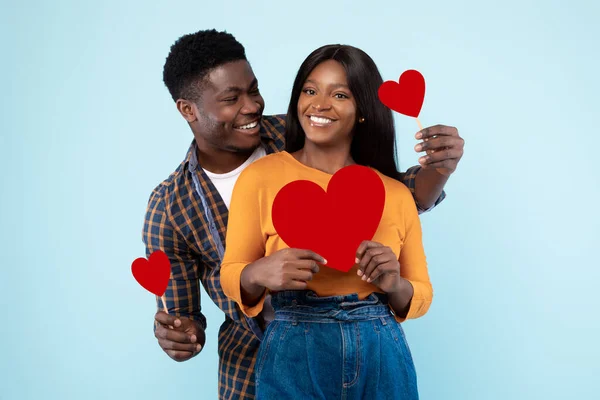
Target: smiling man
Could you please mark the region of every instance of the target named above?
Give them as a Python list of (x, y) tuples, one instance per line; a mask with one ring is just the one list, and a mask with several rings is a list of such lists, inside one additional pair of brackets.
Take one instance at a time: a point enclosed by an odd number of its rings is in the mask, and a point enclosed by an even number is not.
[[(230, 33), (206, 30), (180, 37), (171, 48), (164, 67), (163, 79), (182, 117), (187, 121), (194, 138), (183, 161), (171, 175), (153, 190), (148, 205), (143, 232), (147, 255), (157, 250), (165, 252), (171, 261), (171, 276), (165, 296), (169, 314), (157, 310), (155, 317), (155, 335), (161, 348), (175, 361), (185, 361), (199, 354), (205, 342), (206, 320), (200, 309), (200, 283), (225, 315), (225, 321), (220, 327), (218, 340), (219, 362), (219, 399), (254, 399), (254, 364), (262, 335), (271, 318), (272, 309), (266, 301), (264, 312), (254, 318), (245, 317), (237, 304), (226, 297), (220, 285), (220, 266), (223, 255), (229, 203), (237, 176), (252, 162), (268, 154), (285, 150), (285, 116), (262, 116), (265, 104), (258, 88), (258, 82), (246, 57), (244, 48)], [(420, 160), (422, 167), (414, 166), (401, 176), (401, 180), (410, 189), (421, 212), (429, 210), (444, 199), (443, 187), (462, 156), (463, 142), (455, 128), (440, 125), (420, 131), (422, 141), (415, 150), (428, 152)], [(164, 306), (158, 298), (158, 310)]]

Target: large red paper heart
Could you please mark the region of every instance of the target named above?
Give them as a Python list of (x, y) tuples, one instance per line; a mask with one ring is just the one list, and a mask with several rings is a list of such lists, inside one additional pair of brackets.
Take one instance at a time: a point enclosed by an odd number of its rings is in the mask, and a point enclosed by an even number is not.
[(147, 261), (145, 258), (138, 258), (133, 262), (131, 267), (133, 275), (137, 282), (148, 291), (158, 296), (162, 296), (167, 288), (171, 270), (169, 258), (164, 252), (157, 250), (152, 253)]
[(393, 81), (386, 81), (379, 87), (378, 94), (380, 101), (389, 108), (395, 111), (405, 115), (418, 118), (424, 100), (425, 90), (425, 81), (422, 75), (417, 70), (407, 70), (401, 74), (398, 83)]
[(364, 166), (352, 165), (340, 169), (329, 181), (326, 192), (315, 183), (304, 180), (293, 181), (282, 188), (275, 197), (272, 209), (273, 224), (278, 234), (289, 247), (312, 250), (325, 258), (329, 267), (345, 272), (349, 271), (355, 263), (355, 257), (358, 247), (362, 241), (372, 239), (380, 223), (385, 203), (385, 188), (381, 179), (374, 170)]

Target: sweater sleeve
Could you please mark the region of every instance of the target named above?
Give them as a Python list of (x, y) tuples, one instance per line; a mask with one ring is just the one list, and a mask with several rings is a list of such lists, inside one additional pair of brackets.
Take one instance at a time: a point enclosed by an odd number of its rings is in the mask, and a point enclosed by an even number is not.
[(233, 189), (229, 212), (224, 256), (221, 266), (221, 286), (226, 296), (237, 303), (245, 315), (249, 317), (256, 317), (262, 310), (267, 290), (256, 304), (249, 306), (243, 303), (241, 292), (241, 273), (247, 265), (263, 257), (265, 253), (266, 235), (262, 226), (262, 216), (266, 215), (266, 208), (271, 205), (265, 197), (262, 180), (252, 164), (241, 173)]
[(400, 252), (399, 260), (401, 276), (410, 282), (414, 289), (414, 293), (409, 308), (408, 312), (405, 318), (395, 317), (400, 322), (409, 319), (415, 319), (421, 317), (429, 310), (433, 297), (433, 291), (429, 276), (425, 254), (422, 239), (422, 231), (419, 217), (416, 205), (411, 198), (410, 201), (404, 202), (403, 209), (403, 218), (405, 225), (405, 236), (403, 246)]

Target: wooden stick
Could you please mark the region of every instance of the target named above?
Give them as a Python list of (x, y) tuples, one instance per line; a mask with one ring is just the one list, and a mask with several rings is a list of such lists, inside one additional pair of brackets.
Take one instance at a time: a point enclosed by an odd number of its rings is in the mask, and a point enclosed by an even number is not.
[(169, 314), (168, 309), (166, 303), (166, 298), (164, 293), (162, 297), (161, 295), (161, 300), (163, 304), (163, 309), (165, 312), (165, 313)]
[(423, 130), (423, 128), (417, 116), (416, 120), (418, 124), (419, 128), (419, 130)]
[[(160, 297), (160, 298), (163, 304), (163, 311), (168, 314), (169, 314), (168, 309), (166, 303), (166, 294), (162, 294), (164, 295)], [(169, 325), (169, 329), (174, 329), (174, 327)], [(156, 296), (157, 298), (158, 300), (158, 296)]]

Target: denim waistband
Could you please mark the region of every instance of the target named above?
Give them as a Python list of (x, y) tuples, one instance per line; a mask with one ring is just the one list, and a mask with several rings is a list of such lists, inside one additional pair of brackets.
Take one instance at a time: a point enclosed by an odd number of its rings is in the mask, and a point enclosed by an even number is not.
[(373, 293), (361, 300), (356, 293), (352, 294), (324, 297), (318, 297), (314, 291), (283, 291), (274, 293), (271, 300), (275, 313), (275, 320), (292, 320), (302, 322), (325, 322), (367, 320), (392, 316), (386, 294)]

